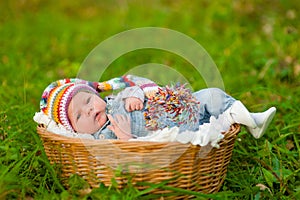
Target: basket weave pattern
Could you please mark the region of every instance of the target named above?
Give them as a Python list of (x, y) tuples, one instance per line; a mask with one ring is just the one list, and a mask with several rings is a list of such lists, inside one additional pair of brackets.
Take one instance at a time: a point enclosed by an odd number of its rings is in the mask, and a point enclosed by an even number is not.
[[(158, 183), (169, 180), (166, 185), (189, 190), (206, 193), (214, 193), (218, 191), (225, 179), (227, 168), (231, 158), (235, 140), (240, 130), (240, 126), (234, 123), (228, 131), (224, 133), (224, 137), (220, 143), (220, 148), (214, 148), (204, 154), (206, 148), (189, 144), (183, 144), (176, 142), (143, 142), (139, 141), (103, 140), (92, 140), (66, 137), (48, 132), (44, 126), (40, 125), (37, 127), (37, 131), (43, 142), (45, 151), (50, 162), (61, 167), (61, 177), (63, 182), (67, 187), (67, 179), (73, 174), (78, 174), (88, 182), (92, 188), (98, 187), (101, 182), (107, 185), (111, 185), (111, 179), (115, 178), (118, 183), (120, 188), (126, 187), (127, 179), (123, 177), (115, 177), (114, 170), (121, 163), (124, 174), (131, 173), (133, 183), (145, 182), (152, 183)], [(137, 189), (145, 189), (146, 185), (136, 184)], [(157, 189), (152, 192), (157, 193), (171, 192)]]

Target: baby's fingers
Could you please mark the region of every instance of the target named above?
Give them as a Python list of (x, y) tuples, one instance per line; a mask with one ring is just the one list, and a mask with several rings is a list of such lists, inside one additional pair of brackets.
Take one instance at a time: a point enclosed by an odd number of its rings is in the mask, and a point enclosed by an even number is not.
[(108, 119), (109, 119), (111, 124), (106, 127), (115, 133), (119, 130), (119, 122), (117, 117), (115, 115), (116, 121), (111, 115), (107, 115)]
[(108, 115), (108, 118), (113, 126), (118, 126), (118, 125), (123, 123), (125, 122), (129, 123), (127, 122), (130, 122), (130, 118), (129, 117), (125, 115), (117, 114), (116, 116), (115, 114), (113, 118), (111, 115)]
[(126, 101), (125, 106), (126, 111), (130, 112), (131, 110), (131, 104)]
[(115, 115), (116, 120), (118, 124), (122, 124), (123, 125), (125, 123), (129, 123), (130, 122), (130, 118), (126, 115)]
[(113, 115), (108, 114), (110, 115), (107, 115), (108, 118), (112, 125), (115, 126), (117, 125), (117, 121), (111, 116)]
[(137, 106), (137, 109), (140, 110), (143, 108), (143, 103), (141, 102), (139, 102)]

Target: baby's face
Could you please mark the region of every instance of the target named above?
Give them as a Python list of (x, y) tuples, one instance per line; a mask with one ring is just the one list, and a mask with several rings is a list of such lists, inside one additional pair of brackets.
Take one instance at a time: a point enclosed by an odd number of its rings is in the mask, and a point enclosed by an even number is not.
[(78, 92), (72, 99), (69, 105), (68, 110), (68, 116), (70, 120), (72, 126), (75, 131), (81, 133), (87, 133), (91, 134), (96, 132), (97, 131), (104, 125), (107, 120), (107, 117), (105, 111), (106, 105), (105, 101), (95, 94), (86, 92)]

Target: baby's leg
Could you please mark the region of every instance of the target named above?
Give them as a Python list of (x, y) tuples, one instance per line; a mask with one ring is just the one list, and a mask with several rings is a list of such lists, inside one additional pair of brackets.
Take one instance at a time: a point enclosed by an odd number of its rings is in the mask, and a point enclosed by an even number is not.
[(232, 106), (232, 105), (236, 100), (232, 97), (227, 94), (222, 90), (217, 88), (206, 88), (208, 89), (203, 89), (192, 94), (196, 97), (195, 98), (200, 102), (200, 118), (199, 123), (201, 124), (209, 122), (209, 120), (211, 116), (215, 116), (216, 118), (230, 107)]
[(246, 126), (247, 130), (257, 139), (263, 136), (263, 135), (267, 129), (273, 118), (276, 112), (276, 108), (274, 107), (269, 108), (269, 109), (264, 112), (254, 113), (250, 113), (244, 105), (239, 101), (235, 101), (231, 107), (224, 112), (224, 115), (226, 115), (228, 120), (232, 122), (233, 123), (238, 123)]
[(246, 126), (248, 131), (256, 138), (260, 138), (265, 132), (273, 118), (276, 112), (276, 108), (272, 107), (266, 111), (261, 113), (250, 113), (245, 106), (241, 102), (236, 100), (221, 90), (216, 88), (207, 88), (209, 89), (204, 89), (194, 93), (194, 95), (200, 103), (200, 117), (199, 124), (208, 123), (211, 116), (215, 116), (217, 118), (219, 115), (224, 113), (226, 121), (223, 123), (229, 124), (238, 123)]

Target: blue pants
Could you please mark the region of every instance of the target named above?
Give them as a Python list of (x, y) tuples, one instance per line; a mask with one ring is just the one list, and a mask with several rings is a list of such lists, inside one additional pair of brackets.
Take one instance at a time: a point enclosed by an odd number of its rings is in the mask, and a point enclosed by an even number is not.
[(200, 117), (199, 122), (200, 126), (201, 124), (209, 122), (210, 117), (213, 116), (217, 117), (229, 108), (236, 100), (232, 97), (227, 94), (222, 90), (217, 88), (206, 88), (208, 89), (203, 89), (193, 93), (195, 97), (200, 103)]

